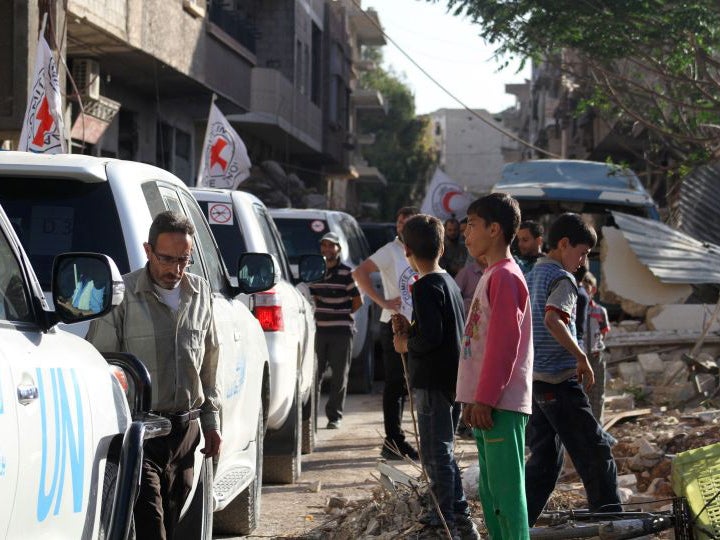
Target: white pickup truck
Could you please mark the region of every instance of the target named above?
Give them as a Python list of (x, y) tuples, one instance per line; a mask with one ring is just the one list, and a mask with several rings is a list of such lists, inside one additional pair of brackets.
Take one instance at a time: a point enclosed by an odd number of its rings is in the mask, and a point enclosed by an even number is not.
[[(175, 176), (161, 169), (141, 163), (79, 155), (45, 155), (16, 152), (0, 152), (0, 199), (36, 270), (43, 290), (49, 291), (52, 260), (61, 251), (103, 252), (110, 255), (123, 273), (143, 267), (147, 259), (143, 249), (153, 217), (162, 211), (173, 210), (187, 216), (196, 227), (193, 252), (194, 264), (187, 270), (206, 278), (212, 290), (214, 317), (220, 344), (218, 379), (222, 398), (221, 421), (223, 444), (219, 459), (214, 463), (197, 452), (194, 488), (183, 507), (180, 527), (188, 538), (211, 538), (213, 522), (217, 531), (247, 535), (254, 529), (259, 518), (263, 443), (268, 409), (270, 381), (268, 353), (263, 332), (257, 320), (238, 296), (267, 289), (275, 285), (273, 260), (266, 254), (246, 254), (244, 261), (251, 261), (257, 274), (246, 272), (250, 264), (241, 261), (237, 287), (232, 285), (210, 229), (197, 203), (185, 185)], [(269, 275), (267, 282), (257, 287), (244, 278), (249, 275), (254, 283), (261, 273)], [(85, 336), (86, 326), (70, 325), (68, 330)]]

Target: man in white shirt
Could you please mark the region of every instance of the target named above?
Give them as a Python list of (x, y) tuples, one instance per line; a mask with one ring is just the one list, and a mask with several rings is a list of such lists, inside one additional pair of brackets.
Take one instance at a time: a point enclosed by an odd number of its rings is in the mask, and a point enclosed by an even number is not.
[[(418, 453), (406, 440), (401, 426), (405, 399), (407, 392), (401, 357), (394, 349), (392, 328), (390, 320), (393, 313), (401, 313), (410, 321), (412, 310), (411, 285), (417, 279), (417, 275), (410, 266), (405, 256), (405, 250), (401, 239), (403, 227), (408, 218), (419, 213), (418, 209), (413, 207), (402, 207), (396, 214), (396, 223), (397, 237), (380, 248), (354, 270), (353, 275), (359, 288), (377, 304), (382, 308), (381, 319), (381, 344), (383, 352), (385, 383), (383, 393), (383, 408), (385, 439), (381, 456), (387, 459), (402, 459), (402, 455), (417, 460)], [(370, 274), (379, 271), (381, 275), (384, 297), (379, 294), (373, 286)]]

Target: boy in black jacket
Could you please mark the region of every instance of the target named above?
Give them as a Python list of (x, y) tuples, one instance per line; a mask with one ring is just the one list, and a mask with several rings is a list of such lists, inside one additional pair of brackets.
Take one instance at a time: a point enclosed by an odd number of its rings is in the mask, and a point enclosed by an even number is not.
[[(419, 278), (412, 286), (413, 319), (411, 324), (399, 314), (393, 315), (394, 346), (398, 353), (409, 353), (408, 369), (417, 415), (420, 443), (420, 456), (444, 519), (453, 536), (472, 540), (481, 538), (469, 516), (469, 508), (462, 489), (460, 472), (454, 457), (454, 435), (460, 411), (455, 409), (456, 382), (462, 335), (464, 330), (464, 307), (461, 293), (453, 278), (439, 266), (438, 262), (443, 250), (443, 225), (433, 216), (419, 214), (406, 221), (403, 233), (406, 256), (412, 268), (419, 273)], [(430, 511), (425, 534), (428, 538), (445, 536), (441, 531), (442, 524), (434, 509)]]

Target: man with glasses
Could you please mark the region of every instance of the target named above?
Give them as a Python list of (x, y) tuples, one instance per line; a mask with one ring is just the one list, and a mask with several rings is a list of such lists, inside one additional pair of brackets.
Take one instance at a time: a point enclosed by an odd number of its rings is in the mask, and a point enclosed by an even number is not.
[(193, 479), (194, 452), (200, 440), (201, 426), (206, 441), (202, 451), (207, 459), (218, 455), (220, 450), (219, 411), (220, 400), (216, 380), (218, 357), (218, 340), (212, 316), (212, 300), (210, 287), (203, 278), (184, 272), (192, 263), (194, 226), (185, 216), (168, 211), (157, 215), (150, 228), (148, 241), (144, 246), (148, 261), (144, 267), (124, 276), (125, 294), (123, 302), (103, 318), (94, 320), (86, 337), (99, 351), (132, 353), (145, 363), (152, 377), (152, 410), (172, 420), (172, 432), (167, 436), (145, 441), (140, 491), (134, 510), (136, 537), (140, 539), (173, 539), (182, 506), (191, 488)]

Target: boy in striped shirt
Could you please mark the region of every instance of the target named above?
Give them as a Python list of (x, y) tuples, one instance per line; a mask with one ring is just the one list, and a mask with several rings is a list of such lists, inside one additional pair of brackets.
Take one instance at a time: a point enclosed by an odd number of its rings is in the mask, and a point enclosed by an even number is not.
[(578, 343), (576, 332), (576, 317), (578, 287), (573, 273), (586, 264), (587, 256), (597, 239), (596, 232), (577, 214), (567, 213), (560, 216), (551, 227), (548, 240), (549, 250), (547, 256), (540, 259), (526, 277), (532, 305), (533, 339), (534, 350), (532, 414), (528, 425), (527, 440), (532, 454), (526, 465), (525, 481), (529, 523), (533, 524), (537, 520), (553, 490), (563, 465), (563, 445), (568, 452), (586, 490), (590, 512), (617, 512), (621, 510), (617, 487), (617, 471), (608, 440), (593, 414), (585, 391), (593, 386), (594, 375), (586, 354)]

